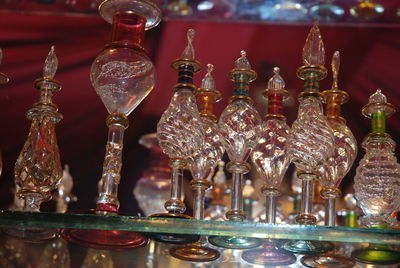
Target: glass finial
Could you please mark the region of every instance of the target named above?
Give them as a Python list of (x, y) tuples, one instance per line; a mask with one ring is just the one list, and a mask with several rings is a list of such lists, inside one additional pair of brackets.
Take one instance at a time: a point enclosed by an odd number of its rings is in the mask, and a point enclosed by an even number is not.
[(201, 87), (205, 89), (215, 90), (216, 88), (215, 81), (211, 73), (214, 69), (214, 68), (213, 64), (207, 64), (207, 72), (206, 74), (202, 80), (202, 85)]
[(340, 55), (339, 51), (335, 51), (333, 55), (331, 65), (332, 69), (333, 79), (332, 89), (334, 90), (338, 90), (338, 76), (340, 64)]
[(274, 76), (269, 79), (267, 86), (268, 89), (272, 89), (277, 90), (286, 88), (285, 87), (285, 83), (283, 79), (280, 75), (280, 69), (279, 67), (275, 67), (273, 68)]
[(192, 43), (195, 36), (195, 30), (193, 29), (189, 29), (187, 32), (188, 45), (186, 47), (183, 52), (181, 56), (181, 58), (186, 59), (195, 59), (195, 52)]
[(387, 101), (386, 95), (382, 94), (381, 89), (377, 89), (377, 90), (374, 94), (369, 97), (369, 102), (368, 104), (382, 103), (386, 103)]
[(58, 66), (58, 61), (57, 57), (55, 53), (55, 48), (56, 47), (52, 46), (50, 51), (45, 61), (44, 67), (43, 70), (43, 75), (46, 79), (47, 78), (53, 79), (57, 70)]
[(251, 65), (246, 56), (246, 52), (243, 50), (240, 52), (241, 56), (241, 57), (236, 60), (235, 63), (235, 68), (238, 69), (251, 69)]
[(325, 63), (325, 51), (323, 42), (318, 25), (319, 24), (316, 20), (308, 35), (305, 45), (303, 49), (303, 64), (306, 65), (310, 65), (323, 66)]

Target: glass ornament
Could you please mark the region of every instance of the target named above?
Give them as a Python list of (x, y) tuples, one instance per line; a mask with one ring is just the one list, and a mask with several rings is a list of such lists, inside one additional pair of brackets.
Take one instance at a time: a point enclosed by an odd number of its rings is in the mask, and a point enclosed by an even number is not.
[[(143, 47), (145, 30), (157, 26), (161, 19), (161, 13), (157, 6), (145, 0), (138, 1), (134, 0), (106, 0), (99, 6), (99, 12), (103, 19), (113, 25), (112, 40), (95, 59), (91, 68), (90, 78), (93, 86), (109, 113), (106, 122), (108, 129), (108, 137), (102, 175), (99, 185), (99, 194), (94, 213), (107, 214), (117, 214), (119, 209), (118, 190), (122, 165), (122, 155), (124, 132), (129, 125), (128, 116), (152, 90), (155, 84), (155, 68), (147, 56)], [(133, 232), (96, 230), (63, 229), (62, 234), (66, 240), (90, 247), (104, 249), (115, 249), (141, 247), (147, 244), (147, 238), (140, 234)]]
[[(264, 92), (264, 96), (268, 99), (268, 113), (265, 115), (261, 130), (262, 133), (257, 145), (252, 153), (251, 158), (258, 172), (265, 178), (263, 186), (261, 190), (266, 197), (266, 222), (272, 224), (276, 224), (276, 197), (280, 195), (280, 185), (290, 162), (289, 156), (287, 153), (286, 143), (290, 128), (286, 123), (286, 117), (282, 115), (282, 106), (283, 98), (287, 97), (288, 93), (285, 89), (285, 82), (279, 73), (280, 69), (276, 66), (274, 69), (274, 76), (267, 82), (267, 88)], [(250, 250), (243, 253), (241, 258), (253, 264), (274, 266), (289, 265), (297, 261), (296, 255), (278, 250), (273, 239), (268, 239), (264, 244), (263, 248)]]
[[(372, 131), (363, 141), (362, 146), (366, 152), (364, 156), (361, 160), (356, 170), (356, 175), (354, 179), (354, 187), (357, 204), (362, 210), (364, 214), (361, 220), (361, 224), (368, 227), (377, 228), (386, 228), (393, 223), (393, 218), (389, 217), (392, 213), (400, 210), (400, 165), (393, 153), (395, 149), (395, 143), (386, 132), (386, 119), (390, 117), (395, 111), (393, 105), (387, 102), (386, 96), (384, 96), (379, 88), (374, 94), (370, 96), (368, 104), (363, 107), (362, 111), (363, 115), (371, 119)], [(388, 246), (370, 244), (369, 247), (353, 251), (351, 256), (357, 261), (370, 264), (383, 265), (396, 264), (400, 263), (400, 252), (393, 250)]]
[[(54, 49), (53, 45), (46, 59), (43, 70), (43, 77), (35, 80), (34, 86), (40, 91), (40, 98), (27, 113), (27, 118), (32, 121), (28, 137), (15, 164), (14, 173), (15, 182), (18, 187), (17, 197), (24, 199), (24, 211), (40, 212), (40, 203), (51, 200), (51, 191), (56, 188), (62, 177), (62, 171), (55, 129), (55, 124), (62, 120), (62, 115), (58, 112), (58, 108), (52, 101), (53, 93), (61, 89), (60, 83), (53, 79), (58, 66), (58, 61)], [(55, 230), (32, 227), (24, 228), (10, 228), (4, 229), (8, 234), (28, 239), (37, 240), (43, 240), (55, 238), (56, 234)]]
[[(257, 111), (252, 105), (252, 100), (249, 96), (249, 86), (250, 82), (255, 80), (257, 74), (252, 70), (245, 51), (241, 51), (241, 55), (235, 62), (235, 67), (230, 72), (229, 77), (234, 83), (234, 91), (229, 104), (222, 113), (218, 122), (219, 132), (225, 149), (229, 157), (230, 161), (227, 165), (227, 169), (232, 175), (232, 186), (233, 184), (231, 203), (231, 207), (226, 214), (227, 219), (233, 221), (242, 221), (247, 217), (243, 209), (243, 175), (249, 172), (250, 167), (247, 161), (260, 136), (261, 119)], [(214, 236), (209, 238), (210, 243), (220, 247), (241, 249), (246, 248), (251, 248), (260, 245), (259, 239), (239, 237), (222, 237)]]

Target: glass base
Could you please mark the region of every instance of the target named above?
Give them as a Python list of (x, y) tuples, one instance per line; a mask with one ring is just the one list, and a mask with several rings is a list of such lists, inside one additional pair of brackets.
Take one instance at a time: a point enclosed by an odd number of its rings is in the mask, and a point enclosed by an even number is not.
[(293, 240), (291, 241), (281, 241), (277, 243), (278, 248), (285, 251), (297, 254), (304, 254), (308, 255), (313, 254), (319, 254), (332, 250), (334, 247), (332, 243), (329, 242), (313, 241)]
[(272, 249), (261, 248), (259, 249), (255, 249), (243, 252), (242, 259), (252, 264), (268, 266), (283, 266), (290, 265), (296, 262), (297, 259), (296, 256), (290, 253)]
[(25, 240), (31, 242), (40, 242), (54, 239), (58, 237), (60, 232), (56, 229), (52, 229), (36, 227), (7, 227), (9, 228), (4, 228), (2, 229), (5, 234), (15, 237), (24, 239)]
[(223, 248), (236, 249), (248, 249), (257, 247), (263, 244), (263, 242), (261, 239), (248, 237), (238, 237), (232, 236), (234, 237), (224, 236), (212, 236), (208, 238), (208, 240), (212, 245)]
[(63, 229), (61, 232), (62, 237), (69, 242), (81, 245), (82, 246), (99, 249), (114, 250), (143, 247), (147, 245), (148, 239), (143, 235), (139, 233), (127, 231), (100, 230), (86, 229)]
[(350, 258), (344, 256), (338, 255), (331, 253), (324, 253), (326, 254), (317, 255), (303, 256), (305, 257), (301, 258), (301, 262), (305, 267), (314, 268), (349, 268), (354, 267), (355, 263), (355, 261)]
[(396, 251), (388, 249), (375, 248), (369, 247), (370, 248), (355, 250), (357, 251), (352, 252), (351, 257), (355, 259), (356, 261), (368, 264), (385, 265), (397, 264), (400, 263), (400, 251)]
[(200, 262), (208, 262), (213, 261), (219, 258), (220, 257), (220, 253), (218, 251), (208, 247), (199, 246), (195, 245), (186, 245), (188, 246), (175, 247), (171, 248), (169, 252), (170, 252), (170, 255), (176, 258), (187, 261)]
[[(196, 242), (200, 239), (200, 235), (175, 234), (159, 233), (150, 233), (148, 234), (147, 234), (150, 238), (158, 242), (173, 244), (190, 244)], [(184, 214), (174, 213), (158, 213), (160, 214), (156, 214), (149, 216), (151, 217), (172, 218), (193, 219), (192, 217)]]

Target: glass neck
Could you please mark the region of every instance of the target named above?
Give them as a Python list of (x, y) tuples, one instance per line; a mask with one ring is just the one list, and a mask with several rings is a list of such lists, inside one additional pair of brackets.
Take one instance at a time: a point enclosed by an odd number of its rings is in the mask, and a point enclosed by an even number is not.
[(386, 116), (384, 111), (377, 111), (373, 113), (372, 112), (371, 120), (372, 132), (375, 133), (385, 133), (386, 129)]
[(249, 88), (250, 78), (248, 74), (243, 72), (240, 72), (234, 75), (234, 89), (233, 96), (243, 96), (248, 97), (249, 95)]
[(126, 47), (133, 47), (143, 51), (144, 34), (145, 28), (146, 19), (143, 17), (133, 13), (123, 12), (121, 13), (116, 13), (113, 18), (112, 45), (116, 45)]
[(283, 96), (281, 93), (277, 92), (272, 92), (274, 93), (268, 93), (267, 98), (268, 96), (268, 114), (281, 115), (282, 115), (282, 108)]
[(341, 107), (340, 103), (339, 103), (335, 101), (328, 101), (326, 107), (326, 116), (329, 117), (337, 117), (341, 116)]
[(203, 93), (197, 93), (196, 96), (196, 101), (200, 115), (207, 116), (213, 118), (215, 117), (213, 113), (213, 112), (214, 94), (211, 92), (207, 92)]
[(194, 66), (190, 64), (184, 64), (178, 67), (178, 84), (193, 84), (194, 68)]

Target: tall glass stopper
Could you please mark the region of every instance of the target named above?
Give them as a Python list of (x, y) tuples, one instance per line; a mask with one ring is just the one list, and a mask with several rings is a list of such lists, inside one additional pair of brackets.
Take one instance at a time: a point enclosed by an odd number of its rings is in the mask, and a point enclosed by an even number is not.
[(323, 66), (325, 63), (325, 51), (323, 42), (321, 34), (318, 25), (317, 21), (315, 21), (315, 22), (309, 33), (304, 47), (302, 56), (303, 58), (303, 65), (312, 66)]
[[(52, 79), (56, 73), (57, 67), (57, 59), (52, 46), (44, 65), (43, 77), (35, 81), (35, 86), (40, 92), (40, 99), (27, 113), (27, 118), (32, 121), (30, 130), (28, 137), (18, 158), (15, 167), (15, 182), (20, 188), (17, 194), (19, 197), (25, 199), (25, 210), (36, 211), (40, 211), (40, 203), (51, 198), (50, 192), (55, 189), (62, 176), (62, 170), (56, 136), (55, 129), (55, 124), (62, 120), (62, 115), (58, 112), (58, 108), (52, 101), (53, 93), (61, 89), (60, 83)], [(52, 70), (48, 73), (46, 70)]]
[(165, 207), (168, 212), (181, 214), (187, 209), (182, 200), (182, 192), (183, 170), (186, 166), (186, 160), (203, 147), (205, 134), (203, 126), (196, 103), (194, 93), (196, 88), (193, 84), (193, 74), (201, 69), (201, 64), (193, 58), (195, 53), (192, 44), (194, 33), (194, 29), (189, 29), (187, 35), (189, 43), (182, 54), (182, 58), (177, 59), (172, 63), (172, 67), (178, 72), (178, 82), (174, 88), (174, 93), (170, 103), (167, 109), (163, 114), (157, 126), (157, 135), (160, 147), (170, 158), (170, 165), (172, 169), (171, 196), (169, 200), (165, 203)]
[[(9, 82), (9, 80), (8, 76), (1, 72), (0, 73), (0, 84), (5, 84)], [(2, 62), (3, 56), (3, 52), (1, 48), (0, 49), (0, 65)]]
[(392, 222), (389, 214), (400, 209), (400, 172), (400, 165), (393, 153), (395, 149), (395, 142), (391, 139), (390, 135), (386, 133), (385, 122), (395, 111), (394, 106), (387, 102), (385, 94), (384, 96), (379, 88), (374, 94), (370, 96), (368, 105), (364, 106), (362, 111), (365, 116), (371, 118), (372, 124), (372, 131), (364, 140), (362, 145), (366, 152), (359, 164), (356, 170), (356, 175), (354, 181), (355, 195), (358, 205), (364, 212), (362, 223), (367, 226), (375, 226), (390, 225)]

